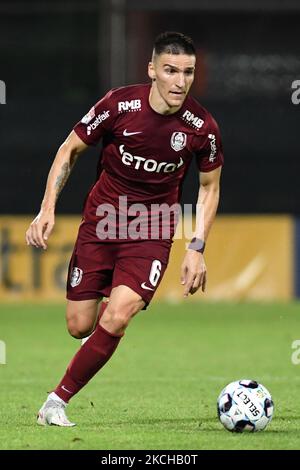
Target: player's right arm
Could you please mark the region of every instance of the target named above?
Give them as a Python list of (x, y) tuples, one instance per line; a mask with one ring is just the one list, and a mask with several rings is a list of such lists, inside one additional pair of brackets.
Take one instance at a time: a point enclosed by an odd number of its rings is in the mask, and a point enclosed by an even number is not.
[(47, 249), (46, 241), (52, 232), (55, 222), (55, 208), (57, 199), (67, 180), (78, 157), (88, 146), (78, 136), (73, 130), (64, 142), (60, 147), (56, 155), (48, 175), (46, 187), (40, 211), (36, 217), (31, 223), (26, 233), (26, 239), (27, 245), (31, 245), (40, 248)]

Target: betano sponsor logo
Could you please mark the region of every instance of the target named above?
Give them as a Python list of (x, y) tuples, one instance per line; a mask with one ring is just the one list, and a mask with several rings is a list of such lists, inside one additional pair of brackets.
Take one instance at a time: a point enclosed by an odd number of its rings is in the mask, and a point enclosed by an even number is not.
[(186, 122), (197, 129), (200, 129), (204, 123), (204, 121), (200, 118), (189, 111), (187, 109), (183, 114), (181, 118)]
[(181, 156), (178, 163), (158, 162), (153, 159), (147, 159), (141, 156), (133, 155), (127, 151), (124, 151), (124, 146), (123, 144), (119, 146), (119, 150), (122, 157), (122, 163), (128, 166), (133, 166), (137, 170), (142, 169), (148, 172), (163, 173), (169, 173), (173, 172), (182, 166), (184, 162)]
[(104, 111), (103, 113), (99, 114), (98, 115), (94, 121), (88, 126), (87, 127), (87, 135), (90, 135), (99, 125), (101, 123), (109, 117), (110, 111)]

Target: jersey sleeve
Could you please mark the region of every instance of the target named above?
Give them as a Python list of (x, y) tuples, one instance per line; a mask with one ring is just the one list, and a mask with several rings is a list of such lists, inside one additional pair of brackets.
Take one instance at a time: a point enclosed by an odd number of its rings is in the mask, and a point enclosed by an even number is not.
[(111, 130), (114, 120), (114, 101), (112, 95), (112, 89), (99, 101), (95, 104), (81, 120), (75, 125), (73, 129), (75, 132), (84, 143), (88, 145), (96, 145), (99, 141), (105, 134)]
[(213, 170), (220, 166), (224, 163), (223, 149), (222, 144), (219, 128), (215, 120), (210, 116), (208, 124), (206, 127), (206, 135), (203, 142), (203, 135), (200, 143), (199, 137), (194, 140), (196, 159), (198, 168), (202, 172), (208, 172)]

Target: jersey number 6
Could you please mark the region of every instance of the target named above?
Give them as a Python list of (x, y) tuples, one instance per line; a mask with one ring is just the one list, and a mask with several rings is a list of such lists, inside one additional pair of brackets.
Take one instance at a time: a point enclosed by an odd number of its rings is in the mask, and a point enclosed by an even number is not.
[(158, 260), (154, 260), (152, 264), (150, 273), (149, 278), (151, 285), (155, 287), (157, 284), (161, 274), (161, 267), (162, 269), (161, 262)]

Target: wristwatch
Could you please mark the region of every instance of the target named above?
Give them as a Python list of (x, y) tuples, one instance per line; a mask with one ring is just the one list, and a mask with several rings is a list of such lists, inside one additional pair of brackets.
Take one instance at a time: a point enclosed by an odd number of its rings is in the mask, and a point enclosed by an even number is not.
[(205, 247), (205, 241), (201, 239), (194, 237), (191, 241), (188, 247), (188, 249), (191, 249), (195, 251), (199, 252), (203, 254)]

